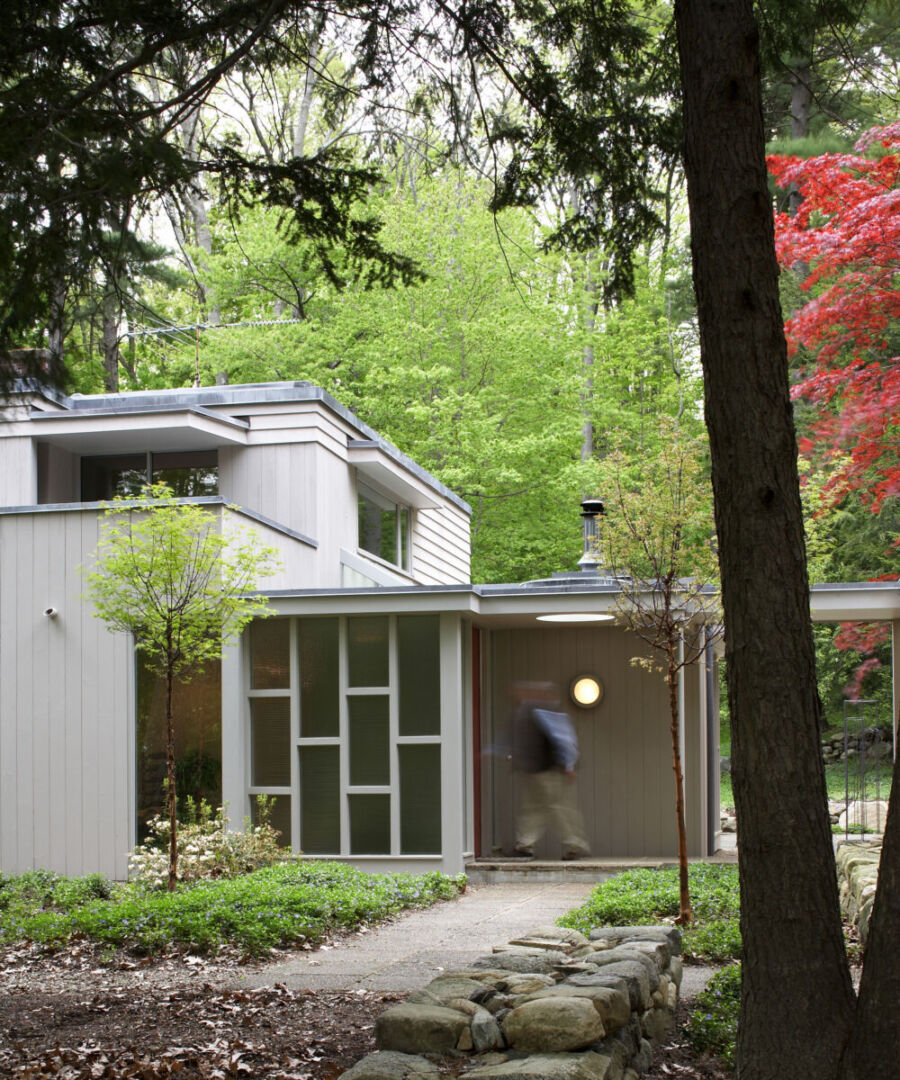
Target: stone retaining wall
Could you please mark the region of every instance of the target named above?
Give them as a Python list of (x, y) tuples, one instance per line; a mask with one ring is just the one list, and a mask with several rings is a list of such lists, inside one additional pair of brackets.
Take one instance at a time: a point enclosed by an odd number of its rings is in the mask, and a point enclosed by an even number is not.
[(865, 842), (844, 842), (838, 846), (836, 854), (842, 912), (851, 923), (858, 926), (861, 944), (866, 945), (870, 917), (878, 880), (878, 870), (882, 845), (880, 840)]
[(367, 1056), (342, 1075), (347, 1080), (437, 1080), (440, 1065), (451, 1059), (454, 1075), (464, 1073), (467, 1080), (634, 1080), (651, 1067), (652, 1043), (662, 1041), (672, 1029), (682, 973), (680, 931), (672, 926), (595, 928), (588, 939), (577, 931), (543, 926), (475, 961), (468, 969), (443, 974), (377, 1018), (375, 1032), (377, 1052)]

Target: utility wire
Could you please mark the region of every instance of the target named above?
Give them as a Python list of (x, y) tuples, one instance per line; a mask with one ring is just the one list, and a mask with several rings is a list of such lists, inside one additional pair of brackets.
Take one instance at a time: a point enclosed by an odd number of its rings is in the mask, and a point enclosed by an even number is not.
[(202, 330), (214, 330), (245, 326), (263, 326), (299, 324), (308, 320), (298, 319), (249, 320), (226, 323), (210, 324), (200, 323), (181, 326), (175, 326), (127, 331), (121, 334), (121, 338), (131, 338), (141, 336), (152, 336), (190, 332), (198, 332)]

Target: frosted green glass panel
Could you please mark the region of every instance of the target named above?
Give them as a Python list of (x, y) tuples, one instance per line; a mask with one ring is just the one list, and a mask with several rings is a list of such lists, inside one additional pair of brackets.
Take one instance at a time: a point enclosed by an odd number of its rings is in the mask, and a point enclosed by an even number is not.
[(389, 699), (387, 695), (348, 696), (350, 757), (350, 785), (389, 785), (390, 778)]
[(340, 779), (339, 775), (340, 749), (336, 746), (314, 746), (300, 748), (300, 784), (301, 828), (300, 847), (305, 854), (340, 854)]
[(352, 617), (348, 619), (349, 685), (353, 687), (387, 687), (389, 682), (388, 653), (388, 619), (385, 615), (371, 617)]
[(399, 616), (397, 621), (399, 689), (399, 731), (401, 735), (440, 735), (440, 671), (439, 616)]
[(349, 795), (350, 821), (350, 842), (352, 854), (390, 854), (390, 795)]
[(436, 745), (399, 745), (401, 854), (441, 854), (441, 789), (440, 746)]
[(302, 619), (299, 623), (300, 701), (300, 733), (303, 738), (337, 737), (339, 733), (339, 625), (337, 617), (317, 619)]
[[(270, 808), (268, 823), (279, 833), (278, 844), (283, 847), (291, 848), (291, 797), (286, 795), (268, 797)], [(259, 824), (260, 818), (259, 808), (255, 797), (251, 797), (251, 820), (254, 825)]]
[(290, 684), (289, 657), (290, 624), (288, 619), (274, 618), (254, 621), (250, 626), (249, 633), (251, 664), (251, 689), (288, 689)]
[(251, 785), (256, 786), (290, 786), (291, 781), (290, 758), (290, 698), (258, 698), (251, 701)]

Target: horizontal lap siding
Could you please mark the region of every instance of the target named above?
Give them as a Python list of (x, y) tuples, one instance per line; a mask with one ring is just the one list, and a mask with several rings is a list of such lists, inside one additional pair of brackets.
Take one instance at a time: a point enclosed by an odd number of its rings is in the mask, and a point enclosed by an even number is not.
[[(80, 600), (85, 585), (78, 569), (96, 547), (98, 533), (96, 513), (0, 516), (0, 869), (13, 873), (40, 866), (71, 875), (99, 871), (115, 878), (125, 876), (133, 812), (133, 655), (128, 637), (109, 633)], [(54, 619), (42, 614), (51, 605), (59, 611)]]
[(466, 583), (470, 582), (470, 549), (468, 516), (450, 503), (439, 508), (418, 510), (415, 514), (412, 546), (413, 574), (418, 584), (445, 584)]
[[(616, 628), (492, 631), (492, 717), (484, 738), (493, 788), (489, 794), (485, 816), (484, 851), (497, 847), (509, 851), (514, 841), (515, 808), (521, 795), (521, 780), (509, 763), (510, 687), (517, 681), (551, 681), (559, 686), (577, 731), (581, 753), (577, 774), (578, 799), (594, 855), (605, 857), (671, 856), (675, 853), (674, 798), (665, 685), (661, 675), (632, 666), (629, 658), (643, 651), (637, 639)], [(601, 706), (588, 710), (577, 709), (568, 700), (569, 683), (578, 674), (596, 674), (604, 684), (605, 692)], [(546, 857), (559, 857), (559, 839), (546, 837), (537, 853)]]

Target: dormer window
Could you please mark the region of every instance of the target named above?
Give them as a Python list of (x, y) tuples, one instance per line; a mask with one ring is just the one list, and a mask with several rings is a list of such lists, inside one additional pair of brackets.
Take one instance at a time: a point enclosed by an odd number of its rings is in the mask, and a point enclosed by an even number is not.
[(218, 467), (217, 452), (213, 450), (81, 457), (81, 500), (85, 502), (101, 501), (118, 496), (138, 498), (149, 482), (165, 482), (177, 497), (194, 497), (218, 494)]
[(358, 487), (358, 544), (360, 549), (406, 571), (410, 570), (410, 508), (359, 482)]

